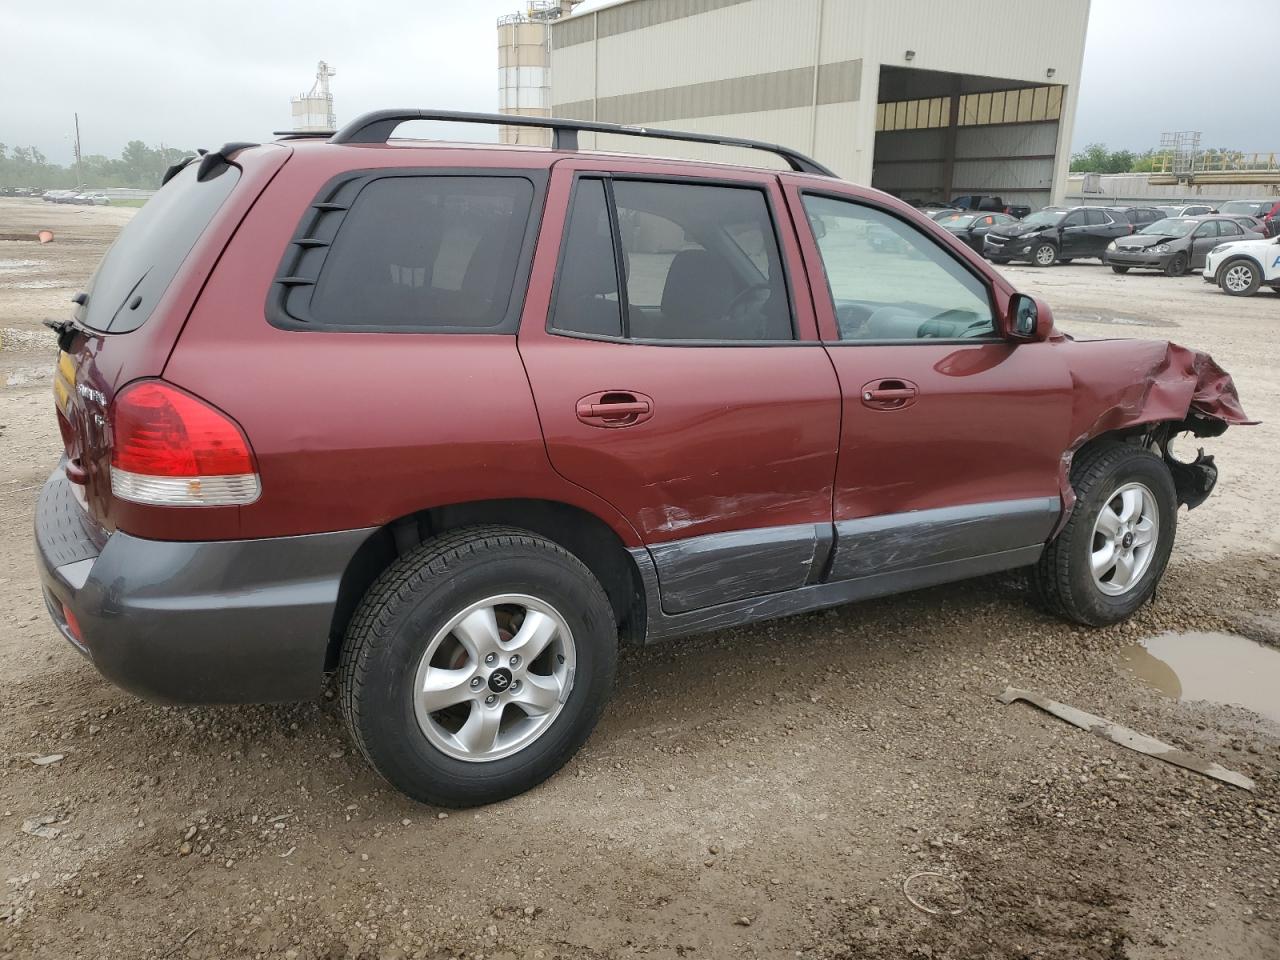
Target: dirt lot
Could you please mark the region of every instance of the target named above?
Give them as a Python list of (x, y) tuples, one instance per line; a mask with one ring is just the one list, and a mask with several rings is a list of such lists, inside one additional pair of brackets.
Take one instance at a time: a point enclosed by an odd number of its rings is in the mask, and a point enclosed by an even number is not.
[[(1181, 517), (1178, 548), (1158, 600), (1125, 627), (1094, 632), (1068, 627), (1029, 608), (1018, 576), (997, 577), (625, 654), (617, 693), (601, 727), (567, 770), (530, 794), (480, 811), (443, 814), (389, 792), (353, 752), (331, 703), (248, 709), (175, 709), (148, 705), (110, 687), (50, 627), (35, 582), (30, 531), (34, 497), (59, 450), (50, 394), (51, 336), (37, 322), (62, 312), (129, 211), (0, 200), (0, 232), (49, 225), (55, 244), (0, 242), (0, 906), (0, 957), (595, 958), (599, 957), (1012, 958), (1280, 958), (1280, 729), (1243, 709), (1165, 700), (1125, 672), (1118, 649), (1164, 630), (1229, 630), (1274, 644), (1280, 640), (1280, 512), (1271, 496), (1280, 470), (1280, 296), (1231, 299), (1193, 277), (1117, 276), (1097, 264), (1009, 269), (1018, 285), (1050, 299), (1062, 328), (1077, 336), (1160, 337), (1208, 349), (1235, 376), (1247, 410), (1265, 425), (1234, 430), (1213, 445), (1223, 471), (1219, 490), (1203, 508)], [(1024, 705), (1001, 706), (989, 694), (1007, 683), (1031, 688), (1177, 744), (1257, 779), (1255, 795), (1225, 786), (1088, 736)], [(935, 870), (955, 879), (966, 896), (960, 916), (926, 916), (902, 896), (904, 877)]]

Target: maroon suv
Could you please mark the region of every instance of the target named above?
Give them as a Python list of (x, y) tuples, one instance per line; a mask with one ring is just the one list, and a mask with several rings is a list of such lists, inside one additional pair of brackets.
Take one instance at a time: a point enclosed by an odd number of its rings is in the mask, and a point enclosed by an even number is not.
[[(1040, 601), (1075, 622), (1098, 625), (1120, 621), (1151, 597), (1172, 550), (1178, 506), (1201, 504), (1217, 480), (1211, 457), (1174, 455), (1176, 435), (1212, 436), (1245, 419), (1229, 377), (1204, 354), (1152, 340), (1078, 342), (1056, 331), (1047, 305), (1015, 291), (976, 254), (903, 202), (841, 181), (806, 157), (769, 144), (651, 130), (642, 135), (733, 144), (776, 153), (791, 171), (576, 151), (578, 130), (621, 132), (605, 124), (382, 110), (325, 139), (293, 136), (268, 145), (231, 144), (180, 167), (121, 233), (59, 332), (56, 404), (66, 455), (41, 492), (35, 534), (47, 606), (60, 631), (114, 682), (145, 696), (184, 703), (311, 699), (335, 669), (354, 739), (382, 775), (413, 798), (455, 806), (491, 801), (524, 790), (557, 770), (589, 735), (611, 691), (618, 639), (643, 644), (1014, 568), (1027, 568)], [(547, 150), (388, 140), (399, 122), (426, 117), (551, 126), (556, 145)]]

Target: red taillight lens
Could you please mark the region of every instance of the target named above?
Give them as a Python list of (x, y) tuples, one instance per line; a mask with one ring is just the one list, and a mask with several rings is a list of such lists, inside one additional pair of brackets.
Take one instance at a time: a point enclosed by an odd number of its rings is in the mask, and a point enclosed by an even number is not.
[(118, 394), (112, 407), (112, 487), (117, 496), (139, 502), (173, 505), (222, 505), (252, 502), (258, 496), (259, 484), (249, 443), (238, 425), (221, 411), (165, 381), (140, 381)]

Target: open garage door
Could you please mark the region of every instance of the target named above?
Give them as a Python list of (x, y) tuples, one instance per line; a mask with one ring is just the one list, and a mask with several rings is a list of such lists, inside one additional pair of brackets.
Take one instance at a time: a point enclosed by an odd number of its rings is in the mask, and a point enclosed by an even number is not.
[(1064, 89), (1061, 85), (1039, 85), (1005, 79), (883, 66), (880, 71), (873, 164), (872, 186), (912, 202), (945, 201), (959, 195), (985, 194), (1002, 196), (1007, 203), (1029, 205), (1033, 210), (1049, 204), (1056, 173), (1055, 162)]

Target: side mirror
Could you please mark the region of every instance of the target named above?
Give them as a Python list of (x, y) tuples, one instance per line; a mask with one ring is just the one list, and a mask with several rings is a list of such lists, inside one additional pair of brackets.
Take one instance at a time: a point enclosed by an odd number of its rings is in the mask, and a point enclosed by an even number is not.
[(1053, 329), (1052, 311), (1047, 304), (1037, 298), (1018, 292), (1010, 298), (1004, 333), (1007, 338), (1027, 342), (1043, 341), (1049, 337)]

